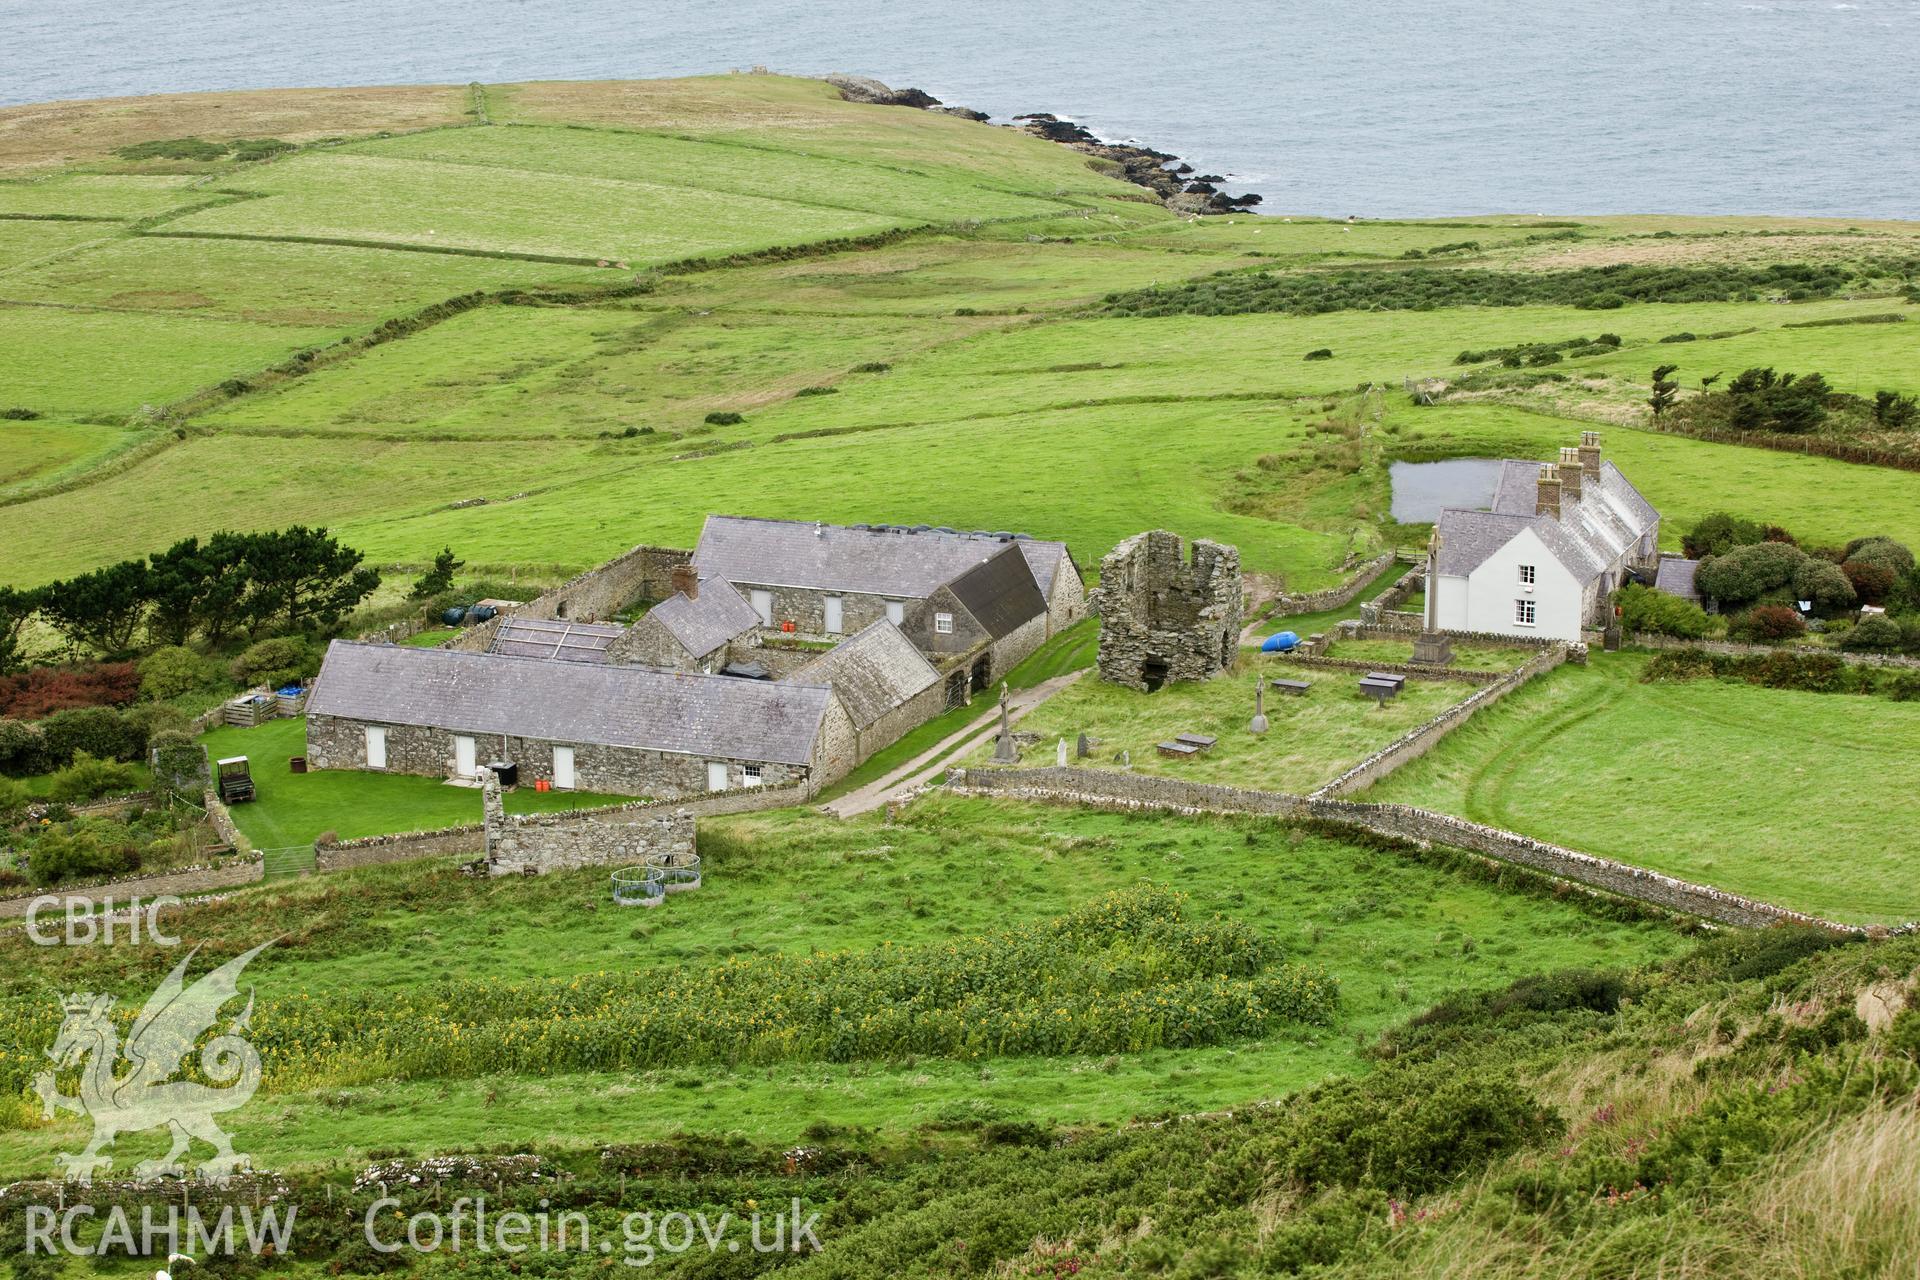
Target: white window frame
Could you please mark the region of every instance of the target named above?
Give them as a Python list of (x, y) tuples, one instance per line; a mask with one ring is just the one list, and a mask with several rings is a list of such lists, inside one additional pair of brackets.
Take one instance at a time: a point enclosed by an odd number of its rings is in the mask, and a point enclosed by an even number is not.
[(756, 763), (749, 763), (742, 766), (744, 785), (751, 787), (757, 787), (764, 785), (763, 772), (763, 767)]
[(1530, 564), (1519, 564), (1518, 569), (1518, 580), (1523, 587), (1531, 590), (1537, 583), (1537, 566)]
[(1532, 627), (1537, 625), (1537, 606), (1535, 601), (1526, 599), (1516, 599), (1515, 604), (1515, 625)]
[(954, 632), (954, 622), (953, 615), (949, 612), (936, 612), (934, 616), (934, 629), (937, 634), (950, 635)]

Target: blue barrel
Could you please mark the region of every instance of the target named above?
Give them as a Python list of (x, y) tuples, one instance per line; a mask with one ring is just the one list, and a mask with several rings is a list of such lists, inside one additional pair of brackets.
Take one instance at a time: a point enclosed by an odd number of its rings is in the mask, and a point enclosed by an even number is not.
[(1262, 652), (1291, 652), (1299, 645), (1300, 641), (1296, 633), (1289, 631), (1281, 631), (1270, 637), (1261, 645)]
[(457, 626), (464, 620), (467, 614), (467, 609), (463, 606), (454, 606), (445, 610), (442, 616), (445, 623), (450, 626)]

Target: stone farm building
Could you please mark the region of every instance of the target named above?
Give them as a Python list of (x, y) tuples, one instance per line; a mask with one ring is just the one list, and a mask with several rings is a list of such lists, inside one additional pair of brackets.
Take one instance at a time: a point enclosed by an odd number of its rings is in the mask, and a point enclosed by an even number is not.
[(473, 777), (479, 767), (498, 760), (518, 764), (523, 780), (547, 779), (559, 787), (638, 796), (675, 796), (761, 785), (801, 784), (837, 776), (853, 765), (854, 729), (829, 686), (666, 671), (614, 663), (593, 663), (338, 641), (329, 646), (322, 674), (307, 702), (307, 752), (310, 768), (372, 769), (440, 777)]
[[(331, 645), (308, 704), (307, 763), (314, 769), (366, 769), (462, 779), (494, 760), (517, 764), (522, 782), (659, 798), (761, 785), (795, 785), (814, 793), (911, 729), (987, 687), (1087, 608), (1083, 582), (1064, 545), (1017, 536), (712, 517), (694, 551), (643, 546), (431, 649), (344, 642)], [(652, 601), (636, 622), (614, 619)]]
[(1562, 448), (1558, 464), (1505, 460), (1490, 511), (1445, 508), (1437, 522), (1428, 600), (1428, 626), (1433, 630), (1577, 641), (1585, 628), (1606, 626), (1610, 594), (1632, 575), (1653, 576), (1658, 562), (1659, 514), (1602, 453), (1597, 432), (1584, 432), (1578, 448)]

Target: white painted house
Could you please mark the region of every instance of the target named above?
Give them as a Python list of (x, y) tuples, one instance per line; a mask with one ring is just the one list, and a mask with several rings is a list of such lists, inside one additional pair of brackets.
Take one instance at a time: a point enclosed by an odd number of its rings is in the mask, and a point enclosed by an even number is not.
[(1609, 595), (1635, 570), (1651, 570), (1657, 565), (1659, 514), (1612, 463), (1603, 459), (1598, 432), (1584, 432), (1578, 448), (1562, 448), (1558, 463), (1505, 460), (1490, 511), (1446, 508), (1439, 518), (1429, 565), (1428, 626), (1436, 630), (1578, 640), (1584, 628), (1606, 625)]

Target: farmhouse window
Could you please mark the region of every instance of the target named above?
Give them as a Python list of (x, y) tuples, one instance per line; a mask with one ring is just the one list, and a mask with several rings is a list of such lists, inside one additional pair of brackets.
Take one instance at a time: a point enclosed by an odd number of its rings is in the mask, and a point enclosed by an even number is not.
[(1522, 599), (1515, 602), (1515, 621), (1517, 625), (1532, 626), (1536, 624), (1536, 605), (1534, 601)]
[(746, 786), (758, 786), (763, 784), (763, 773), (762, 766), (758, 764), (745, 764), (743, 768), (744, 781)]
[(953, 615), (948, 612), (937, 612), (934, 619), (935, 631), (940, 634), (953, 634)]
[(1523, 564), (1518, 566), (1519, 583), (1523, 586), (1531, 588), (1536, 584), (1536, 566), (1529, 564)]

